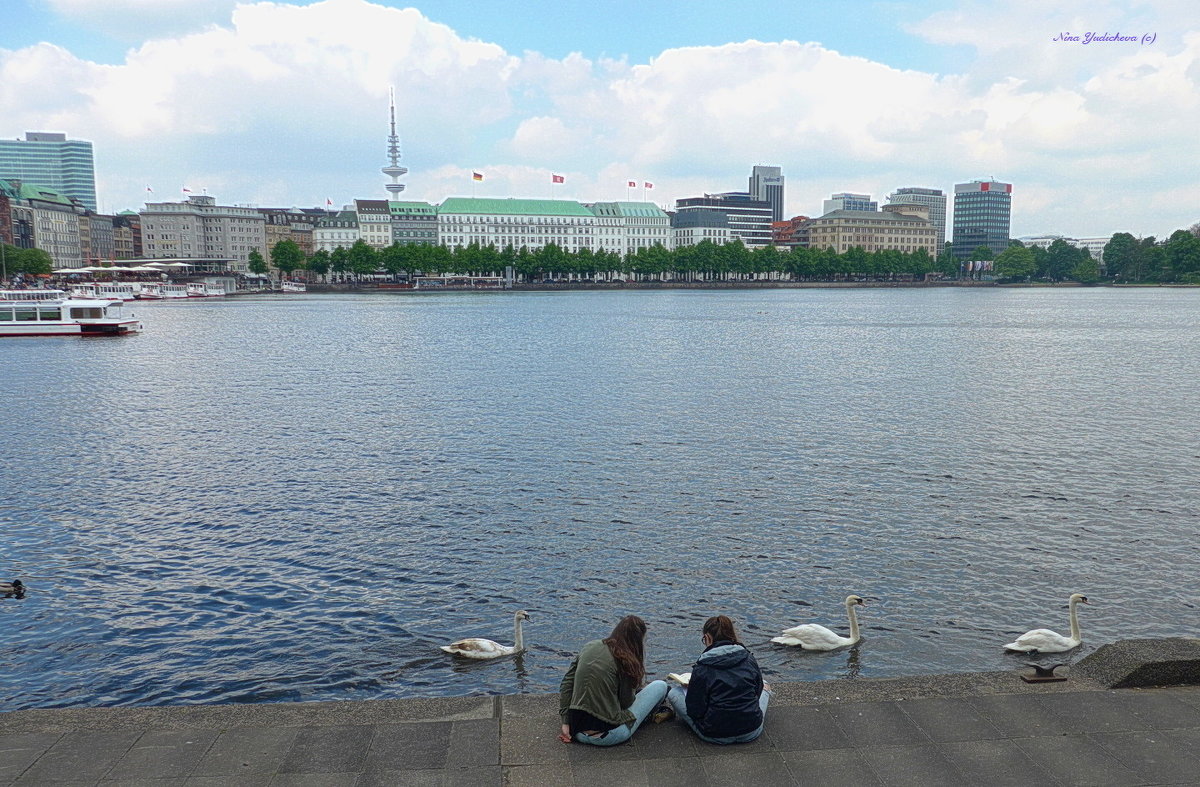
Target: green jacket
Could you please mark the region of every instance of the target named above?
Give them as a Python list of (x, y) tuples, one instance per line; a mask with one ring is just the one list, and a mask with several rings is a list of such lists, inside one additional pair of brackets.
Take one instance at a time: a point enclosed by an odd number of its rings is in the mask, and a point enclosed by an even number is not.
[(571, 664), (560, 685), (560, 715), (565, 724), (570, 709), (581, 710), (613, 725), (632, 724), (636, 717), (627, 709), (632, 705), (635, 694), (634, 682), (621, 672), (607, 645), (600, 639), (586, 644)]

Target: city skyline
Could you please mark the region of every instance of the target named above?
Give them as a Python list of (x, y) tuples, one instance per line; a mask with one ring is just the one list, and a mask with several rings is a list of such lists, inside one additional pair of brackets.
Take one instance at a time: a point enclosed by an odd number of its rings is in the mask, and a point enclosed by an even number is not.
[[(94, 142), (99, 206), (110, 213), (206, 190), (230, 204), (335, 206), (384, 193), (378, 171), (386, 156), (388, 89), (396, 87), (396, 118), (409, 199), (437, 202), (455, 196), (551, 197), (589, 201), (624, 199), (628, 180), (656, 184), (648, 198), (669, 207), (679, 198), (740, 189), (750, 165), (779, 165), (788, 181), (784, 216), (814, 215), (832, 192), (883, 194), (914, 185), (952, 191), (954, 184), (991, 178), (1014, 184), (1013, 236), (1054, 232), (1082, 237), (1124, 231), (1161, 237), (1200, 218), (1195, 173), (1183, 165), (1200, 151), (1191, 129), (1199, 115), (1200, 35), (1189, 29), (1181, 2), (1146, 3), (1131, 12), (1114, 4), (1065, 3), (1052, 11), (1018, 1), (1022, 13), (957, 2), (790, 9), (771, 15), (761, 3), (691, 5), (684, 21), (658, 7), (641, 11), (653, 25), (588, 25), (590, 11), (533, 1), (521, 15), (503, 14), (499, 4), (446, 3), (417, 10), (361, 0), (243, 4), (73, 0), (19, 1), (0, 57), (2, 137), (47, 130)], [(1134, 28), (1157, 35), (1152, 45), (1070, 44), (1050, 40), (1062, 30)], [(605, 7), (609, 14), (639, 14), (639, 7), (624, 2)]]

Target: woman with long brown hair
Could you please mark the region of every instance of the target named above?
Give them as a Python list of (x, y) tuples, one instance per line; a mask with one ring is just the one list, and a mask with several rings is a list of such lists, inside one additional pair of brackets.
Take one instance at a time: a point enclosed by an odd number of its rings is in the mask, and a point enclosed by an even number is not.
[(686, 688), (671, 688), (667, 698), (674, 712), (685, 721), (700, 738), (711, 743), (724, 744), (748, 742), (761, 736), (770, 695), (753, 654), (740, 643), (732, 620), (724, 614), (708, 618), (702, 629), (702, 641), (706, 649), (695, 664)]
[(630, 615), (621, 619), (607, 638), (587, 643), (570, 666), (560, 685), (560, 715), (562, 723), (559, 739), (565, 743), (573, 741), (600, 746), (616, 745), (627, 740), (666, 696), (668, 685), (659, 679), (638, 690), (645, 678), (644, 657), (645, 622), (639, 617)]

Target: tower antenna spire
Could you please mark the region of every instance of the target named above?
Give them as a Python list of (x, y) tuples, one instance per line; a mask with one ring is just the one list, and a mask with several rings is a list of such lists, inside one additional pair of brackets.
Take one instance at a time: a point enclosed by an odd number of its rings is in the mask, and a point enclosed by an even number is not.
[(388, 138), (387, 152), (390, 164), (381, 169), (382, 173), (391, 178), (391, 182), (384, 185), (391, 199), (395, 200), (405, 190), (406, 186), (399, 182), (399, 178), (408, 173), (408, 168), (399, 165), (400, 155), (400, 141), (396, 131), (394, 89), (389, 87), (389, 110), (390, 132)]

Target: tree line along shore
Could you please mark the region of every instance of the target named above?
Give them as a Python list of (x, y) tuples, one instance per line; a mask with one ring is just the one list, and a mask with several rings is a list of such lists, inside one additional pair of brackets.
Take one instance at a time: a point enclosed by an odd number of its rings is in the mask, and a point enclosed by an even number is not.
[[(1005, 283), (1036, 282), (1200, 284), (1200, 223), (1188, 230), (1177, 230), (1164, 242), (1117, 232), (1105, 246), (1101, 262), (1092, 258), (1090, 252), (1057, 239), (1047, 247), (1028, 246), (1017, 240), (998, 253), (983, 245), (960, 257), (950, 242), (936, 258), (923, 248), (912, 252), (889, 250), (870, 252), (856, 246), (840, 254), (831, 249), (768, 246), (751, 249), (736, 240), (718, 245), (709, 240), (673, 249), (657, 245), (624, 254), (586, 249), (572, 251), (550, 243), (537, 249), (472, 245), (454, 248), (427, 244), (399, 245), (376, 249), (360, 239), (350, 246), (305, 256), (293, 240), (279, 241), (269, 252), (269, 261), (256, 251), (250, 254), (249, 271), (265, 275), (273, 267), (286, 277), (308, 270), (310, 280), (343, 280), (386, 274), (398, 279), (418, 273), (428, 275), (500, 276), (510, 267), (518, 284), (595, 283), (784, 281), (789, 282), (842, 282), (963, 280)], [(40, 250), (5, 247), (8, 274), (70, 273), (51, 270), (49, 255)]]

